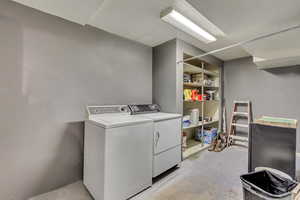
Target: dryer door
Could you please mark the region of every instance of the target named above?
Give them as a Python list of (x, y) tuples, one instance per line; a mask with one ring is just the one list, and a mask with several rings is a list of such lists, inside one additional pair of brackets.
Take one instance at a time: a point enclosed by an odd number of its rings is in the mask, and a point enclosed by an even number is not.
[(154, 137), (154, 154), (158, 154), (172, 148), (181, 144), (181, 118), (177, 118), (179, 119), (173, 119), (155, 122)]

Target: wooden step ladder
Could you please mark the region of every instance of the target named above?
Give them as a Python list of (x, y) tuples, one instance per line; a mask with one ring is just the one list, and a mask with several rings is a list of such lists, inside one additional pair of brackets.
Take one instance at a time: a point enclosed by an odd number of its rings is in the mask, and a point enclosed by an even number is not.
[[(249, 127), (250, 123), (252, 120), (252, 109), (251, 102), (249, 101), (234, 101), (233, 106), (232, 117), (231, 115), (230, 129), (227, 138), (227, 147), (229, 147), (231, 145), (235, 144), (243, 146), (248, 146), (248, 136), (247, 137), (237, 136), (236, 133), (236, 127), (245, 128), (247, 128), (248, 130), (248, 134), (249, 136)], [(241, 124), (237, 123), (237, 120), (240, 118), (247, 118), (247, 124)], [(241, 106), (246, 106), (247, 108), (247, 112), (244, 112), (238, 111), (238, 107)]]

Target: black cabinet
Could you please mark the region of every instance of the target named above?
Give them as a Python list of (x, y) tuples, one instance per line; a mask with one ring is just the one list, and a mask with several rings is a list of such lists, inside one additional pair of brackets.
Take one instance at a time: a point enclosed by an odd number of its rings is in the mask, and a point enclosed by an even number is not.
[(249, 172), (254, 171), (256, 167), (267, 167), (276, 169), (289, 174), (292, 178), (296, 179), (296, 129), (294, 128), (280, 127), (276, 126), (264, 125), (256, 123), (250, 123), (249, 140), (249, 158), (248, 156), (249, 164)]

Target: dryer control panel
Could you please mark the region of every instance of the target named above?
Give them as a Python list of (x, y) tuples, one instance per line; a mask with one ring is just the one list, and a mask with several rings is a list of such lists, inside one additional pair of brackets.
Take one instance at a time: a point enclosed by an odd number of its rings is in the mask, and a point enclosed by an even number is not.
[(130, 111), (131, 109), (131, 114), (133, 115), (140, 114), (153, 113), (160, 112), (160, 110), (161, 110), (159, 105), (157, 104), (132, 104), (134, 105), (129, 105)]

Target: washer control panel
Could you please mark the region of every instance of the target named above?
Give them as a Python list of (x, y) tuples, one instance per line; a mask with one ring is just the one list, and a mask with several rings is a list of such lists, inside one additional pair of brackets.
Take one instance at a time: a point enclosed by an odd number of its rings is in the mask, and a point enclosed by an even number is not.
[(130, 113), (130, 110), (128, 106), (126, 105), (109, 105), (107, 106), (87, 106), (87, 110), (89, 115), (108, 114), (109, 113)]
[(139, 114), (153, 113), (160, 112), (160, 110), (161, 110), (159, 105), (157, 104), (132, 104), (134, 105), (129, 105), (130, 110), (132, 115)]

